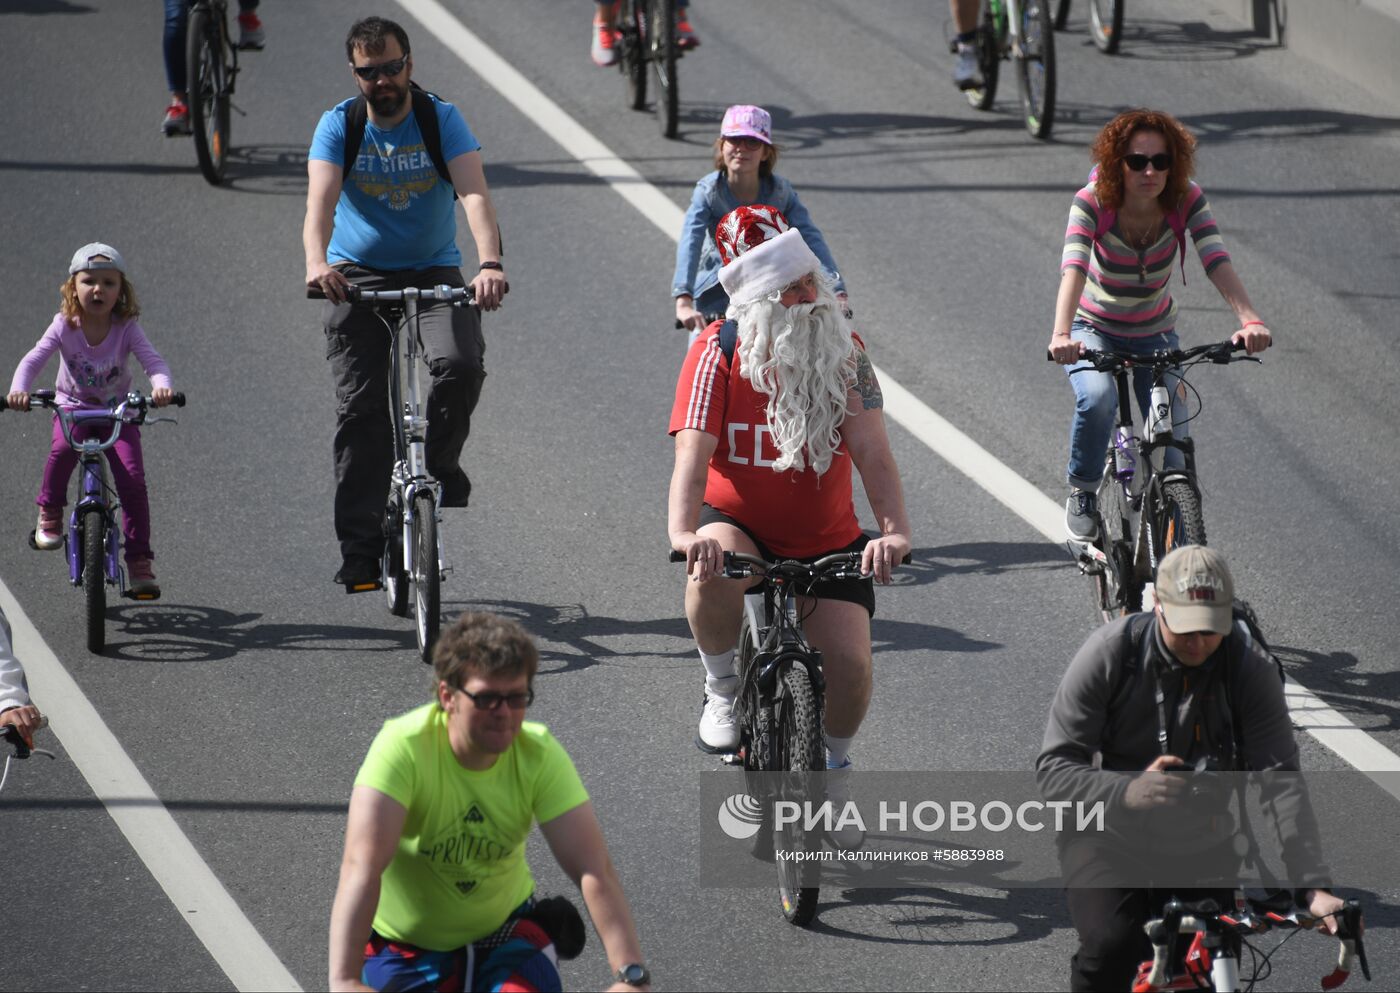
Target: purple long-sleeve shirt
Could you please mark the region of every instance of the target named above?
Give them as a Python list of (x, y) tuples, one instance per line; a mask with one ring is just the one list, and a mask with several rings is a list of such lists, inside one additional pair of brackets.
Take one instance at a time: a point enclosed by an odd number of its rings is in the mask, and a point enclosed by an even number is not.
[(169, 367), (134, 319), (113, 319), (110, 332), (99, 346), (89, 345), (80, 327), (60, 313), (54, 319), (39, 341), (21, 360), (12, 380), (9, 392), (30, 392), (37, 377), (53, 354), (58, 351), (61, 360), (55, 387), (58, 402), (64, 406), (85, 407), (102, 407), (125, 397), (131, 386), (131, 373), (128, 367), (129, 356), (135, 355), (150, 380), (153, 389), (173, 388)]

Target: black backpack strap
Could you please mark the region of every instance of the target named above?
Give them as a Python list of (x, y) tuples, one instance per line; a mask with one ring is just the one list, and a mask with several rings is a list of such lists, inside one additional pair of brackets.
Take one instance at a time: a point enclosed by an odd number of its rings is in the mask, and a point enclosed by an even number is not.
[(1145, 672), (1150, 660), (1152, 645), (1152, 621), (1155, 615), (1148, 613), (1134, 614), (1126, 627), (1126, 650), (1119, 653), (1119, 666), (1113, 677), (1107, 712), (1112, 713), (1118, 708), (1127, 692), (1131, 682)]
[[(443, 182), (455, 190), (443, 153), (440, 126), (433, 100), (434, 95), (410, 81), (410, 92), (414, 115), (427, 152)], [(347, 109), (343, 159), (342, 182), (348, 179), (363, 142), (365, 127), (368, 119), (366, 98), (360, 94)]]
[(737, 320), (729, 319), (722, 324), (719, 333), (719, 341), (722, 352), (727, 362), (732, 363), (735, 349), (737, 345)]

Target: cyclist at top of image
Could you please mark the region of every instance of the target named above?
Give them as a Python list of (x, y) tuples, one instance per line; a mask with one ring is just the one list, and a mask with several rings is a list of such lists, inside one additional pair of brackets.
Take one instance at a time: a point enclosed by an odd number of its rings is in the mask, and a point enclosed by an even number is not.
[[(159, 407), (170, 403), (173, 393), (170, 369), (136, 319), (141, 311), (122, 256), (108, 244), (92, 243), (79, 248), (70, 261), (68, 279), (60, 286), (61, 308), (35, 346), (22, 358), (14, 374), (6, 402), (12, 409), (28, 411), (33, 383), (55, 352), (60, 358), (55, 389), (57, 403), (66, 408), (104, 408), (124, 400), (132, 384), (128, 361), (134, 355), (151, 381), (153, 403)], [(124, 551), (131, 592), (143, 595), (160, 594), (152, 564), (154, 556), (150, 543), (150, 514), (139, 425), (124, 422), (115, 445), (105, 453), (123, 510)], [(63, 514), (69, 483), (79, 456), (65, 438), (59, 418), (55, 415), (50, 449), (36, 502), (40, 508), (32, 545), (43, 551), (63, 546)], [(74, 425), (74, 440), (108, 436), (110, 425)]]
[[(619, 57), (618, 49), (621, 39), (618, 23), (622, 0), (596, 0), (596, 9), (593, 16), (591, 39), (591, 56), (596, 65), (604, 67), (616, 64)], [(676, 0), (676, 23), (675, 30), (677, 47), (683, 50), (696, 48), (700, 45), (700, 41), (688, 19), (689, 0)]]
[(790, 182), (774, 172), (780, 149), (773, 143), (771, 116), (762, 107), (735, 104), (726, 110), (713, 150), (714, 170), (696, 184), (678, 242), (672, 288), (677, 320), (690, 331), (691, 342), (708, 323), (707, 315), (725, 314), (730, 301), (718, 279), (722, 263), (713, 233), (719, 221), (739, 206), (761, 204), (776, 207), (801, 234), (826, 271), (836, 274), (835, 288), (839, 304), (846, 306), (846, 290), (828, 246)]
[(560, 867), (580, 889), (614, 974), (612, 990), (645, 990), (651, 983), (630, 912), (589, 797), (567, 752), (542, 724), (524, 721), (539, 660), (536, 645), (517, 622), (488, 613), (467, 612), (442, 634), (434, 649), (434, 701), (384, 723), (357, 774), (349, 806), (343, 859), (330, 922), (329, 983), (330, 989), (441, 990), (560, 990), (557, 959), (577, 956), (585, 937), (577, 911), (562, 897), (536, 902), (534, 880), (525, 856), (526, 841), (535, 822)]
[(33, 733), (42, 726), (42, 715), (30, 698), (24, 671), (13, 650), (11, 631), (7, 618), (0, 612), (0, 728), (12, 726), (17, 729), (27, 745), (33, 747)]
[(955, 31), (955, 51), (956, 59), (953, 71), (954, 84), (961, 90), (982, 88), (984, 82), (980, 68), (976, 36), (982, 0), (949, 0), (949, 8)]
[[(1143, 927), (1173, 894), (1188, 901), (1214, 897), (1221, 907), (1234, 907), (1233, 890), (1173, 889), (1167, 864), (1240, 866), (1239, 838), (1181, 831), (1164, 817), (1191, 787), (1190, 777), (1163, 772), (1195, 765), (1215, 771), (1298, 772), (1299, 755), (1277, 665), (1234, 612), (1235, 585), (1227, 564), (1217, 550), (1189, 544), (1163, 558), (1156, 576), (1157, 604), (1152, 614), (1133, 613), (1095, 630), (1075, 655), (1054, 696), (1036, 769), (1042, 793), (1051, 800), (1101, 801), (1134, 817), (1131, 837), (1078, 836), (1064, 843), (1060, 852), (1071, 917), (1080, 941), (1070, 966), (1072, 990), (1122, 990), (1130, 988), (1138, 964), (1153, 955)], [(1335, 933), (1343, 901), (1330, 892), (1312, 803), (1296, 777), (1265, 778), (1259, 800), (1280, 842), (1296, 900)], [(1161, 880), (1150, 887), (1123, 885), (1138, 876)], [(1108, 773), (1143, 773), (1132, 778)], [(1155, 830), (1151, 817), (1163, 817)]]
[(459, 461), (485, 376), (479, 310), (497, 310), (506, 289), (499, 230), (484, 173), (479, 143), (455, 106), (410, 85), (414, 68), (407, 33), (395, 22), (372, 16), (355, 23), (346, 38), (346, 52), (359, 93), (321, 115), (309, 153), (307, 207), (303, 233), (307, 286), (326, 293), (323, 320), (338, 402), (334, 452), (336, 479), (333, 515), (343, 563), (334, 581), (350, 590), (377, 588), (384, 538), (382, 521), (393, 461), (392, 425), (388, 408), (389, 333), (368, 305), (348, 303), (345, 294), (352, 283), (368, 291), (465, 285), (456, 238), (455, 204), (460, 197), (476, 247), (480, 269), (470, 282), (477, 307), (457, 307), (445, 301), (420, 305), (418, 330), (432, 384), (427, 400), (427, 470), (442, 484), (441, 507), (466, 507), (472, 486)]
[[(686, 612), (705, 672), (705, 696), (696, 745), (709, 752), (734, 751), (740, 735), (732, 711), (736, 689), (735, 654), (746, 588), (759, 581), (723, 578), (723, 551), (811, 560), (838, 551), (862, 550), (863, 578), (820, 583), (801, 608), (808, 642), (823, 654), (827, 686), (825, 734), (828, 769), (849, 769), (851, 747), (872, 696), (870, 621), (875, 609), (872, 579), (883, 584), (911, 548), (911, 529), (883, 418), (883, 396), (871, 362), (836, 301), (833, 281), (797, 230), (772, 206), (743, 206), (723, 218), (715, 235), (724, 264), (718, 277), (730, 299), (731, 324), (716, 322), (691, 345), (679, 377), (669, 429), (676, 442), (668, 510), (671, 547), (687, 559)], [(858, 469), (881, 533), (872, 540), (863, 533), (853, 506), (852, 466)], [(830, 783), (839, 792), (844, 773)]]
[[(167, 137), (191, 135), (192, 129), (188, 106), (187, 79), (187, 29), (189, 10), (194, 0), (165, 0), (165, 16), (163, 38), (163, 55), (170, 100), (162, 121), (162, 131)], [(243, 50), (261, 50), (265, 44), (265, 30), (257, 11), (261, 0), (238, 0), (239, 48)]]
[[(1195, 139), (1178, 120), (1158, 110), (1136, 109), (1119, 114), (1101, 130), (1090, 151), (1095, 165), (1089, 181), (1073, 198), (1062, 254), (1061, 277), (1049, 350), (1055, 361), (1076, 370), (1089, 365), (1081, 360), (1085, 348), (1142, 354), (1179, 347), (1176, 326), (1177, 306), (1168, 285), (1178, 260), (1185, 278), (1185, 236), (1189, 232), (1205, 271), (1242, 326), (1232, 335), (1251, 355), (1268, 348), (1273, 339), (1235, 271), (1206, 197), (1193, 179)], [(1113, 375), (1088, 369), (1069, 376), (1077, 400), (1071, 422), (1066, 529), (1072, 540), (1092, 541), (1098, 533), (1096, 497), (1117, 404)], [(1176, 376), (1167, 377), (1173, 397), (1172, 419), (1176, 438), (1187, 437), (1185, 392)], [(1135, 368), (1132, 379), (1141, 411), (1148, 411), (1152, 381), (1150, 368)], [(1185, 464), (1181, 450), (1167, 447), (1164, 460), (1169, 468)]]

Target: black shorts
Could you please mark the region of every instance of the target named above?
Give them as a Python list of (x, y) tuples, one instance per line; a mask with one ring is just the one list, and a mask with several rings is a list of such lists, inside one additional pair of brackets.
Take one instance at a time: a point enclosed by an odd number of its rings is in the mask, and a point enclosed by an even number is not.
[[(698, 527), (713, 523), (725, 523), (739, 529), (754, 543), (760, 556), (770, 561), (792, 557), (795, 561), (810, 563), (827, 555), (863, 550), (871, 539), (864, 533), (849, 545), (806, 557), (777, 556), (742, 523), (705, 503), (701, 509)], [(872, 578), (825, 580), (814, 585), (810, 595), (816, 598), (852, 602), (865, 608), (872, 618), (875, 613), (874, 583)]]

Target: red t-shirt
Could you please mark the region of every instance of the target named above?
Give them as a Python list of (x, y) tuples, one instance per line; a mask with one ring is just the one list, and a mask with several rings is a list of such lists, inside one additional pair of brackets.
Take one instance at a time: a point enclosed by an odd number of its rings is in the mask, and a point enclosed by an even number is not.
[[(737, 355), (732, 363), (725, 358), (719, 343), (719, 323), (714, 324), (691, 345), (679, 378), (669, 431), (673, 435), (684, 429), (698, 429), (719, 439), (710, 462), (704, 501), (742, 524), (775, 554), (787, 557), (805, 557), (823, 554), (853, 543), (862, 533), (853, 506), (851, 457), (843, 446), (838, 446), (828, 471), (820, 475), (810, 468), (778, 473), (771, 467), (780, 454), (770, 436), (767, 421), (767, 397), (740, 374)], [(864, 348), (858, 337), (855, 346)]]

